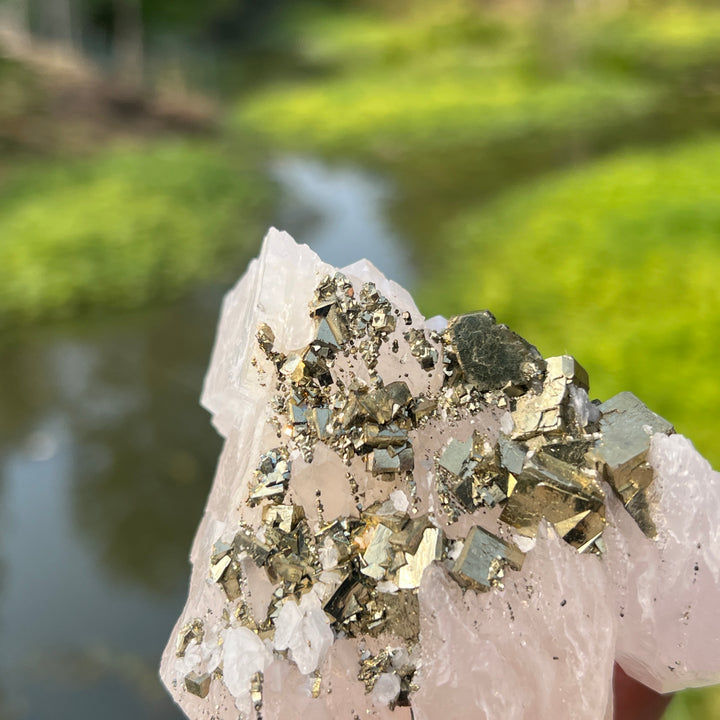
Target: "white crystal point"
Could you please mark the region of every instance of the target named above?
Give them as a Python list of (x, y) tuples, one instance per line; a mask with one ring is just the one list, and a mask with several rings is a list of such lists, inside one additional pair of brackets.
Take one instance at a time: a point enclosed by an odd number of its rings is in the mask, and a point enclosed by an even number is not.
[(608, 551), (605, 558), (617, 595), (617, 619), (619, 627), (617, 657), (626, 673), (655, 690), (662, 693), (720, 682), (720, 608), (718, 604), (720, 577), (720, 477), (684, 436), (656, 434), (652, 440), (649, 460), (656, 472), (649, 497), (651, 513), (658, 531), (657, 538), (648, 540), (618, 502), (611, 503), (610, 526), (605, 534)]
[(310, 339), (313, 329), (313, 323), (307, 312), (307, 302), (320, 278), (335, 269), (321, 261), (308, 246), (296, 244), (289, 234), (271, 228), (265, 237), (259, 257), (251, 261), (245, 273), (233, 289), (225, 297), (211, 362), (205, 380), (201, 403), (213, 414), (213, 422), (220, 433), (227, 438), (231, 427), (241, 428), (244, 422), (251, 422), (259, 394), (254, 383), (247, 382), (253, 356), (256, 351), (255, 335), (260, 324), (272, 321), (279, 348), (297, 348)]
[(372, 691), (373, 699), (376, 702), (383, 705), (389, 705), (397, 700), (401, 687), (401, 682), (398, 676), (393, 673), (382, 673), (379, 676)]
[(324, 659), (334, 640), (334, 636), (319, 599), (314, 590), (304, 595), (299, 604), (291, 599), (285, 602), (276, 620), (274, 646), (277, 651), (289, 650), (290, 659), (294, 661), (302, 674), (307, 675), (316, 670)]
[(447, 326), (448, 322), (446, 318), (440, 315), (436, 315), (427, 319), (425, 325), (427, 329), (436, 331), (437, 332), (441, 332), (445, 330)]
[(462, 591), (440, 566), (428, 568), (420, 588), (422, 663), (419, 691), (413, 696), (413, 710), (417, 720), (468, 720), (476, 718), (511, 720), (551, 719), (556, 720), (601, 720), (612, 715), (611, 683), (616, 633), (613, 607), (607, 600), (607, 578), (600, 558), (580, 554), (558, 538), (553, 530), (543, 526), (535, 547), (527, 556), (521, 572), (507, 580), (504, 591), (478, 594)]
[(226, 687), (236, 699), (236, 707), (247, 714), (250, 710), (250, 686), (251, 680), (256, 673), (264, 671), (272, 660), (272, 654), (258, 636), (250, 630), (244, 627), (230, 629), (225, 633), (223, 648), (223, 677)]

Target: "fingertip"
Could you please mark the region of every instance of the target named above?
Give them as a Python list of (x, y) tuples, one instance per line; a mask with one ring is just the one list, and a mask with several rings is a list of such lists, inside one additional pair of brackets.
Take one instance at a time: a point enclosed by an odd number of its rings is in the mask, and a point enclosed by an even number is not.
[(659, 720), (662, 716), (673, 696), (672, 694), (660, 694), (651, 689), (627, 675), (617, 663), (614, 669), (613, 685), (614, 697), (614, 720)]

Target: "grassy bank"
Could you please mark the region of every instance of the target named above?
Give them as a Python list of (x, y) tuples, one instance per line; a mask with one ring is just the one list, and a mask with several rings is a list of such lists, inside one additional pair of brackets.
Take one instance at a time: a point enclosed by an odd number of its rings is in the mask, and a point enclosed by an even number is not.
[[(153, 300), (171, 297), (200, 281), (222, 272), (225, 261), (253, 251), (265, 225), (264, 211), (270, 192), (246, 154), (222, 146), (174, 141), (118, 148), (80, 160), (50, 163), (46, 160), (25, 166), (2, 180), (0, 187), (0, 326), (67, 316), (98, 308), (134, 308)], [(236, 274), (242, 263), (236, 263), (231, 272)]]
[(406, 154), (443, 152), (449, 145), (479, 146), (548, 130), (562, 134), (578, 127), (602, 127), (625, 117), (647, 112), (657, 99), (653, 84), (604, 72), (569, 72), (547, 78), (518, 66), (527, 48), (515, 47), (508, 38), (499, 46), (442, 46), (426, 54), (419, 45), (414, 55), (397, 57), (391, 50), (374, 50), (387, 60), (361, 63), (350, 55), (335, 76), (320, 83), (276, 87), (243, 102), (235, 116), (238, 128), (255, 130), (275, 143), (290, 147), (310, 147), (322, 152), (391, 161)]
[(536, 343), (546, 355), (570, 352), (587, 365), (594, 383), (594, 395), (604, 398), (626, 388), (636, 392), (658, 412), (673, 420), (718, 467), (720, 460), (716, 440), (720, 428), (716, 411), (720, 399), (715, 348), (720, 331), (720, 297), (716, 291), (720, 270), (720, 178), (720, 140), (711, 139), (659, 152), (635, 152), (553, 177), (518, 190), (485, 207), (470, 209), (448, 225), (442, 235), (446, 261), (441, 271), (429, 281), (422, 299), (427, 310), (457, 313), (479, 306), (491, 308), (497, 317)]
[(309, 82), (280, 85), (242, 101), (235, 112), (236, 127), (255, 131), (282, 145), (391, 161), (399, 155), (431, 153), (460, 145), (477, 149), (533, 135), (608, 133), (609, 126), (625, 126), (631, 121), (647, 119), (699, 82), (694, 73), (712, 63), (720, 63), (720, 12), (699, 6), (664, 5), (627, 12), (555, 12), (545, 9), (539, 14), (513, 18), (482, 14), (460, 3), (447, 8), (392, 18), (363, 15), (327, 17), (305, 24), (299, 40), (305, 59), (329, 70), (326, 76)]

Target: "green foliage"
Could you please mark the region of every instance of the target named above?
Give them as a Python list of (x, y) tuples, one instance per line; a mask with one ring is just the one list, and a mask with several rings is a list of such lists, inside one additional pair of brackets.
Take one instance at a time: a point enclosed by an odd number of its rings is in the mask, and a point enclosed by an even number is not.
[[(194, 0), (134, 0), (141, 12), (143, 21), (151, 29), (159, 29), (167, 32), (168, 28), (181, 29), (186, 30), (201, 27), (215, 19), (217, 15), (231, 8), (234, 0), (209, 0), (199, 3)], [(78, 5), (83, 17), (88, 17), (96, 22), (102, 21), (111, 27), (113, 15), (117, 10), (117, 3), (112, 0), (84, 0)]]
[(582, 34), (583, 49), (595, 61), (622, 69), (650, 72), (668, 79), (675, 78), (677, 74), (711, 63), (717, 64), (720, 59), (720, 49), (717, 44), (720, 37), (720, 9), (709, 4), (676, 2), (660, 4), (650, 12), (644, 7), (619, 15), (610, 15), (600, 26), (584, 27)]
[(224, 261), (253, 249), (261, 231), (259, 213), (267, 198), (267, 188), (253, 173), (246, 160), (223, 148), (176, 142), (135, 148), (118, 148), (87, 160), (30, 168), (9, 178), (0, 187), (0, 325), (68, 315), (96, 306), (137, 307), (153, 299), (173, 296), (194, 282), (221, 272)]
[(716, 410), (720, 400), (716, 346), (720, 331), (720, 296), (716, 290), (720, 269), (720, 187), (720, 140), (710, 139), (663, 152), (638, 152), (621, 156), (529, 185), (487, 206), (474, 208), (457, 218), (443, 232), (446, 264), (424, 291), (424, 306), (434, 312), (461, 313), (480, 307), (491, 308), (498, 318), (537, 344), (545, 356), (570, 352), (586, 365), (594, 382), (593, 395), (603, 398), (629, 388), (688, 435), (717, 466), (720, 462), (716, 441), (720, 428)]
[(332, 73), (317, 80), (279, 85), (239, 103), (235, 112), (235, 127), (257, 131), (276, 144), (387, 160), (403, 153), (429, 153), (466, 145), (478, 150), (520, 137), (605, 133), (609, 125), (646, 121), (681, 100), (685, 106), (687, 95), (713, 94), (706, 82), (692, 74), (699, 67), (720, 62), (720, 11), (698, 5), (664, 4), (621, 12), (598, 9), (581, 12), (543, 10), (514, 18), (480, 11), (464, 1), (389, 17), (363, 13), (323, 16), (307, 22), (297, 32), (303, 58)]
[(674, 698), (663, 717), (663, 720), (710, 720), (720, 717), (720, 687), (711, 687), (713, 688), (695, 689), (687, 690), (680, 693)]
[(365, 11), (345, 12), (341, 14), (307, 13), (295, 21), (299, 49), (305, 59), (324, 66), (341, 67), (343, 72), (367, 70), (371, 67), (398, 65), (415, 62), (420, 58), (432, 53), (459, 50), (479, 44), (497, 48), (511, 44), (517, 33), (516, 27), (505, 20), (472, 10), (465, 3), (448, 1), (440, 5), (429, 5), (389, 16)]
[(407, 69), (398, 77), (384, 71), (331, 81), (316, 87), (277, 89), (244, 104), (241, 111), (241, 123), (271, 137), (273, 141), (288, 145), (309, 146), (328, 151), (391, 156), (403, 148), (427, 152), (454, 145), (487, 144), (540, 131), (565, 132), (577, 127), (599, 127), (646, 111), (656, 98), (652, 87), (607, 76), (570, 76), (549, 82), (521, 76), (515, 72), (489, 70), (459, 59), (446, 64), (434, 58)]

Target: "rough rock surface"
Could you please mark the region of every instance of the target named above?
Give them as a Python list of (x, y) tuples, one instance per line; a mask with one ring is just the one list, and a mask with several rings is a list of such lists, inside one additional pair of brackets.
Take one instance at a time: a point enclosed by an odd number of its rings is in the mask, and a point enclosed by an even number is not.
[(653, 436), (649, 460), (656, 472), (650, 499), (651, 514), (659, 532), (655, 539), (647, 539), (614, 497), (610, 507), (611, 524), (605, 536), (608, 550), (604, 558), (616, 597), (616, 616), (618, 627), (617, 660), (628, 674), (659, 692), (677, 691), (686, 687), (720, 682), (720, 614), (718, 593), (720, 588), (720, 476), (694, 448), (689, 440), (679, 435), (667, 436), (659, 433)]
[(615, 612), (601, 592), (606, 582), (602, 561), (598, 557), (580, 555), (558, 537), (548, 525), (539, 534), (534, 550), (529, 554), (521, 572), (506, 583), (504, 591), (478, 594), (465, 592), (449, 579), (439, 566), (428, 569), (419, 592), (423, 628), (421, 632), (423, 662), (419, 689), (412, 700), (416, 720), (469, 720), (473, 718), (520, 720), (531, 717), (566, 719), (611, 717), (611, 682), (616, 634)]
[[(658, 535), (646, 535), (607, 485), (604, 516), (592, 510), (602, 530), (602, 543), (588, 530), (589, 510), (565, 520), (541, 521), (535, 537), (523, 537), (499, 521), (501, 508), (493, 498), (512, 494), (514, 475), (498, 481), (491, 448), (519, 426), (510, 413), (517, 393), (534, 392), (543, 401), (522, 401), (533, 410), (523, 417), (523, 437), (534, 450), (563, 453), (542, 435), (573, 427), (572, 456), (593, 442), (598, 410), (588, 401), (585, 382), (573, 384), (571, 374), (553, 376), (552, 394), (541, 387), (544, 362), (515, 335), (501, 330), (534, 361), (483, 405), (470, 412), (460, 399), (455, 411), (435, 411), (406, 434), (414, 453), (411, 473), (373, 472), (368, 462), (398, 464), (392, 442), (387, 451), (375, 441), (375, 455), (343, 457), (321, 441), (315, 445), (312, 460), (288, 440), (289, 481), (284, 489), (279, 465), (260, 492), (283, 492), (282, 505), (247, 500), (258, 475), (258, 459), (296, 431), (279, 427), (273, 401), (277, 386), (273, 364), (259, 351), (256, 335), (263, 324), (270, 326), (287, 375), (297, 366), (290, 353), (310, 343), (319, 331), (307, 308), (319, 283), (335, 271), (286, 234), (271, 230), (258, 257), (226, 298), (202, 400), (225, 441), (212, 490), (191, 551), (192, 572), (188, 599), (163, 656), (160, 676), (190, 719), (220, 719), (301, 717), (320, 720), (367, 717), (409, 720), (411, 707), (417, 720), (574, 718), (606, 720), (612, 717), (612, 668), (616, 659), (629, 675), (662, 692), (720, 681), (720, 614), (717, 610), (720, 570), (720, 477), (681, 435), (653, 435), (648, 457), (654, 479), (642, 497)], [(393, 622), (365, 634), (339, 624), (328, 611), (328, 599), (341, 587), (339, 544), (317, 542), (312, 585), (284, 582), (285, 593), (264, 562), (266, 534), (274, 532), (266, 513), (301, 507), (314, 539), (336, 517), (358, 524), (372, 503), (383, 503), (378, 520), (353, 536), (354, 552), (361, 546), (363, 580), (386, 605), (385, 619), (395, 613)], [(371, 281), (396, 310), (398, 328), (385, 317), (373, 318), (387, 349), (378, 355), (376, 371), (345, 367), (339, 357), (332, 371), (349, 385), (351, 369), (364, 383), (405, 381), (419, 414), (422, 398), (451, 398), (446, 385), (452, 366), (433, 356), (442, 345), (404, 331), (444, 331), (443, 319), (423, 320), (410, 295), (364, 260), (341, 271), (356, 290)], [(498, 555), (487, 569), (490, 590), (458, 584), (462, 542), (477, 525), (526, 553), (522, 567)], [(440, 465), (468, 474), (467, 451), (480, 436), (485, 444), (471, 460), (488, 471), (475, 485), (494, 496), (464, 495), (459, 483), (449, 503)], [(406, 565), (390, 577), (391, 556), (402, 539)], [(410, 518), (431, 518), (410, 540)], [(585, 503), (603, 491), (594, 485), (577, 496)], [(249, 528), (248, 544), (237, 545), (240, 527)], [(399, 432), (382, 417), (379, 432)], [(452, 515), (459, 498), (474, 504)], [(277, 528), (298, 522), (278, 515)], [(295, 429), (311, 424), (301, 415)], [(546, 406), (546, 399), (557, 396), (557, 406)], [(400, 311), (412, 320), (402, 327)]]

